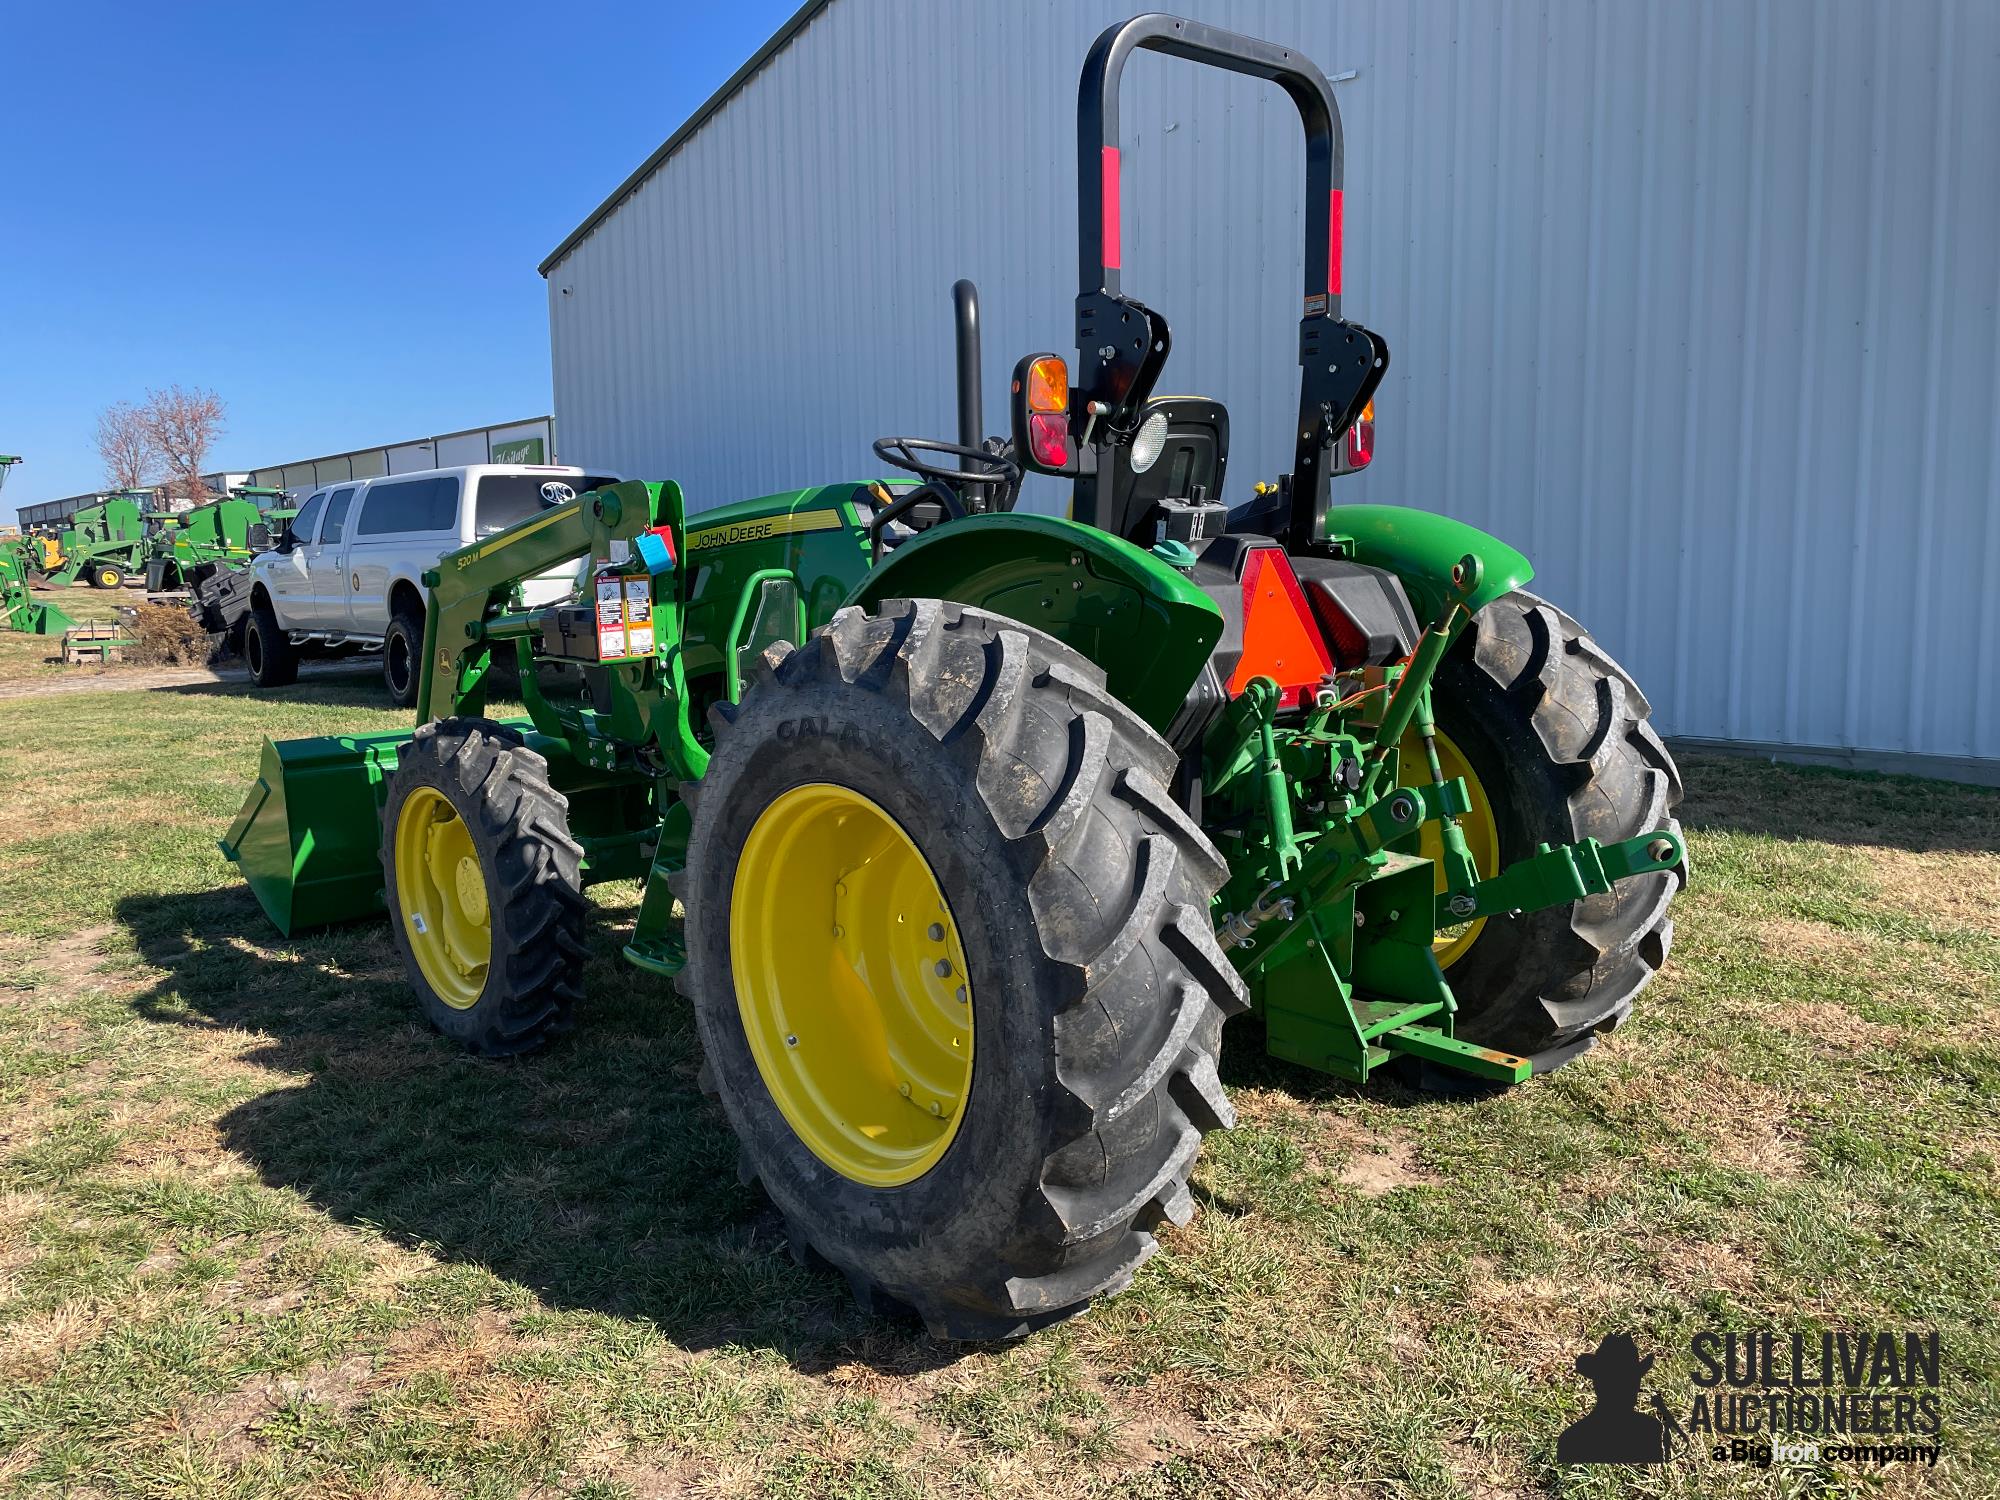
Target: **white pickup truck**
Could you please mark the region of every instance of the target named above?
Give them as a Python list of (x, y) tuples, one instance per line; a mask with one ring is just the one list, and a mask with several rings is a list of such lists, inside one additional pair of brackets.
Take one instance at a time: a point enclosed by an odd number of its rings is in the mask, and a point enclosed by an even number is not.
[[(414, 705), (419, 687), (426, 593), (420, 579), (447, 554), (615, 477), (559, 466), (469, 465), (325, 485), (306, 498), (276, 547), (254, 557), (242, 650), (253, 680), (261, 688), (294, 682), (302, 655), (360, 650), (381, 651), (385, 681), (396, 704)], [(567, 566), (523, 582), (524, 603), (532, 608), (560, 598), (574, 587), (575, 569)]]

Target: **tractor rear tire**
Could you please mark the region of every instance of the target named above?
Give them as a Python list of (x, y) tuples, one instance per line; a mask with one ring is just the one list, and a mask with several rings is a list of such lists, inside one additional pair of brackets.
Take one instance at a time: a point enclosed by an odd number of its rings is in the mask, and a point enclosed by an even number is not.
[[(390, 780), (382, 819), (384, 890), (396, 946), (427, 1018), (439, 1031), (480, 1056), (510, 1056), (531, 1050), (567, 1027), (583, 981), (586, 907), (579, 880), (583, 848), (569, 833), (567, 800), (550, 785), (546, 759), (526, 747), (520, 731), (483, 719), (453, 717), (418, 728)], [(447, 867), (442, 875), (418, 855), (399, 857), (399, 843), (410, 821), (422, 818), (454, 830)], [(446, 904), (453, 920), (483, 939), (483, 960), (469, 975), (452, 967), (444, 979), (432, 971), (451, 962), (440, 939), (446, 927), (435, 919)]]
[[(687, 910), (688, 963), (678, 982), (694, 1006), (709, 1078), (741, 1143), (744, 1179), (758, 1179), (786, 1220), (795, 1256), (842, 1272), (865, 1309), (913, 1311), (937, 1337), (983, 1341), (1022, 1336), (1124, 1287), (1156, 1248), (1156, 1231), (1193, 1215), (1188, 1179), (1204, 1133), (1234, 1123), (1216, 1068), (1223, 1019), (1247, 1007), (1247, 991), (1213, 939), (1209, 903), (1226, 873), (1221, 856), (1168, 793), (1174, 752), (1106, 688), (1096, 665), (1044, 633), (979, 609), (928, 600), (886, 602), (878, 615), (846, 608), (803, 646), (768, 648), (739, 707), (712, 711), (717, 750), (701, 782), (683, 789), (694, 810), (688, 868), (672, 882)], [(836, 1168), (793, 1127), (752, 1051), (739, 969), (757, 956), (731, 950), (737, 887), (746, 843), (767, 808), (802, 787), (871, 799), (921, 854), (961, 948), (969, 991), (969, 1079), (941, 1155), (915, 1178), (880, 1187)], [(795, 878), (781, 895), (797, 908), (801, 942), (839, 917), (838, 897)], [(819, 1023), (836, 990), (823, 979), (798, 1014)]]
[[(1486, 606), (1459, 639), (1435, 679), (1434, 706), (1438, 725), (1468, 761), (1494, 809), (1501, 866), (1532, 856), (1543, 842), (1558, 844), (1590, 837), (1609, 844), (1663, 828), (1674, 829), (1683, 786), (1672, 758), (1648, 720), (1651, 707), (1633, 679), (1568, 615), (1534, 595), (1517, 590)], [(1688, 877), (1685, 863), (1674, 869), (1621, 881), (1609, 893), (1515, 917), (1488, 918), (1475, 941), (1446, 970), (1459, 1004), (1456, 1031), (1461, 1038), (1537, 1059), (1541, 1071), (1574, 1055), (1627, 1018), (1636, 997), (1664, 964), (1674, 934), (1669, 905)]]
[(242, 644), (243, 656), (253, 682), (260, 688), (281, 687), (297, 681), (300, 654), (277, 621), (269, 603), (259, 599), (253, 605), (244, 623)]

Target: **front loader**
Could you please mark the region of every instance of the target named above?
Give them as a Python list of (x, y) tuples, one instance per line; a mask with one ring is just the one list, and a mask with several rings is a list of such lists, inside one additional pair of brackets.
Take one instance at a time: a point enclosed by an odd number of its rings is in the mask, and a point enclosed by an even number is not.
[[(1373, 397), (1390, 357), (1382, 337), (1340, 317), (1341, 134), (1325, 77), (1294, 51), (1156, 14), (1111, 27), (1091, 49), (1080, 84), (1078, 362), (1032, 353), (1015, 367), (1008, 439), (982, 438), (976, 298), (958, 284), (958, 441), (883, 438), (875, 453), (905, 477), (830, 484), (689, 514), (677, 485), (625, 482), (579, 496), (551, 484), (543, 513), (447, 557), (432, 574), (416, 731), (267, 743), (260, 778), (222, 844), (282, 931), (386, 912), (413, 987), (436, 1027), (481, 1054), (523, 1053), (579, 1017), (592, 882), (637, 877), (644, 894), (623, 958), (675, 981), (693, 1007), (712, 1090), (804, 1260), (837, 1268), (868, 1306), (909, 1308), (944, 1337), (1008, 1338), (1067, 1316), (1130, 1281), (1163, 1224), (1186, 1223), (1200, 1139), (1234, 1118), (1216, 1067), (1224, 1018), (1255, 1009), (1274, 1055), (1360, 1083), (1395, 1063), (1501, 1086), (1567, 1061), (1622, 1019), (1667, 955), (1669, 902), (1686, 877), (1676, 775), (1636, 686), (1567, 615), (1525, 591), (1533, 569), (1515, 549), (1457, 520), (1396, 506), (1332, 504), (1331, 481), (1372, 458)], [(1298, 108), (1307, 137), (1301, 399), (1293, 471), (1225, 498), (1229, 416), (1217, 400), (1153, 394), (1172, 344), (1167, 320), (1120, 289), (1117, 98), (1124, 61), (1140, 47), (1277, 83)], [(520, 581), (572, 559), (588, 562), (576, 598), (524, 609)], [(525, 715), (497, 720), (486, 709), (495, 651), (514, 653)], [(1028, 470), (1070, 483), (1067, 517), (1013, 509)], [(574, 667), (560, 690), (537, 669)]]
[[(31, 535), (0, 539), (0, 616), (10, 629), (38, 635), (59, 635), (75, 623), (59, 607), (33, 599), (29, 581), (33, 563), (41, 556), (38, 542)], [(0, 454), (0, 488), (22, 458), (17, 455)]]

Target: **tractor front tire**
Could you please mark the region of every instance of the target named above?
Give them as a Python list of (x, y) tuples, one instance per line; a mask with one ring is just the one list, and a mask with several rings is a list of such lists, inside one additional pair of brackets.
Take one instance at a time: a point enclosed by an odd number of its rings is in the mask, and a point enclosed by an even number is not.
[(108, 563), (89, 565), (86, 570), (86, 580), (91, 587), (103, 590), (114, 590), (122, 587), (126, 577), (124, 570), (119, 565)]
[(566, 799), (549, 784), (547, 762), (514, 729), (483, 719), (453, 717), (418, 728), (390, 780), (382, 819), (385, 896), (396, 946), (428, 1020), (441, 1032), (480, 1056), (508, 1056), (531, 1050), (567, 1026), (581, 987), (586, 950), (580, 871), (583, 849), (568, 830)]
[[(744, 1178), (759, 1180), (785, 1219), (796, 1256), (841, 1271), (865, 1308), (913, 1311), (937, 1337), (981, 1341), (1021, 1336), (1124, 1287), (1156, 1247), (1156, 1230), (1191, 1218), (1190, 1174), (1204, 1133), (1234, 1122), (1215, 1068), (1223, 1019), (1247, 1006), (1247, 992), (1212, 937), (1209, 901), (1226, 874), (1220, 855), (1169, 795), (1174, 752), (1106, 688), (1100, 669), (1050, 636), (980, 609), (930, 601), (888, 601), (875, 616), (847, 608), (802, 647), (770, 647), (737, 709), (713, 711), (717, 748), (702, 780), (683, 792), (694, 805), (688, 868), (673, 883), (687, 910), (688, 963), (679, 983), (693, 1003), (711, 1084), (741, 1143)], [(924, 1056), (964, 1057), (962, 1083), (933, 1088), (945, 1067), (909, 1066), (897, 1026), (961, 1028)], [(922, 872), (890, 902), (868, 899), (878, 856)], [(875, 1173), (869, 1131), (931, 1142), (932, 1157), (894, 1157)], [(779, 972), (797, 975), (776, 1024), (764, 1010)], [(853, 1118), (815, 1114), (820, 1096), (857, 1100)], [(813, 834), (791, 812), (817, 807), (836, 820)], [(745, 857), (773, 837), (785, 857)], [(871, 950), (854, 925), (889, 934)], [(740, 941), (782, 927), (780, 943)], [(837, 1060), (814, 1074), (821, 1047)]]
[(261, 689), (290, 685), (298, 679), (299, 652), (278, 622), (269, 603), (260, 599), (252, 605), (243, 627), (242, 652), (253, 683)]
[[(1456, 643), (1435, 679), (1434, 706), (1438, 726), (1468, 761), (1495, 816), (1501, 867), (1532, 856), (1543, 843), (1564, 844), (1588, 837), (1609, 843), (1679, 826), (1674, 814), (1683, 793), (1678, 770), (1649, 720), (1650, 706), (1633, 679), (1569, 616), (1535, 595), (1516, 590), (1484, 608)], [(1628, 1018), (1636, 997), (1664, 964), (1674, 934), (1668, 906), (1688, 877), (1685, 865), (1619, 882), (1611, 891), (1563, 906), (1485, 921), (1475, 941), (1448, 965), (1447, 976), (1459, 1003), (1456, 1031), (1461, 1038), (1536, 1059), (1538, 1072), (1567, 1060)]]

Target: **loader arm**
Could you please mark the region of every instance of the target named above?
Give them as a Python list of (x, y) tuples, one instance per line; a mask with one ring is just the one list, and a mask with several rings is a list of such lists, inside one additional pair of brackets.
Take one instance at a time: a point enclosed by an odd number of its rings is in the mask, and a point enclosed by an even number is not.
[(443, 558), (423, 579), (429, 591), (418, 702), (419, 723), (458, 714), (483, 694), (483, 677), (491, 635), (486, 622), (510, 606), (520, 581), (586, 556), (610, 557), (614, 541), (630, 547), (641, 532), (661, 523), (658, 512), (665, 505), (677, 526), (680, 518), (679, 487), (624, 481), (553, 507)]

